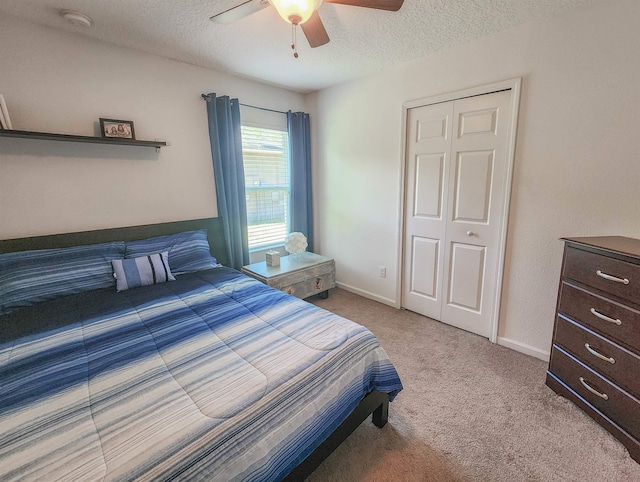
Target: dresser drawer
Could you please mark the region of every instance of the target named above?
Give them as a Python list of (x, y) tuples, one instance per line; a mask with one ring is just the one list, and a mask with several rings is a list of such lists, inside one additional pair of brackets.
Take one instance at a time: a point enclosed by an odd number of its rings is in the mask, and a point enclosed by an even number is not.
[(565, 261), (563, 269), (563, 277), (571, 279), (604, 292), (640, 305), (640, 266), (569, 246), (565, 250)]
[(597, 373), (581, 363), (557, 346), (553, 346), (551, 356), (550, 371), (572, 389), (606, 416), (613, 420), (635, 438), (640, 437), (640, 402)]
[(640, 396), (640, 357), (622, 347), (587, 329), (578, 324), (558, 316), (556, 322), (556, 331), (554, 343), (572, 354), (583, 362), (620, 386), (628, 390), (636, 396)]
[(561, 290), (558, 311), (572, 319), (602, 334), (610, 337), (640, 354), (637, 350), (640, 345), (640, 312), (636, 310), (563, 282), (561, 286)]

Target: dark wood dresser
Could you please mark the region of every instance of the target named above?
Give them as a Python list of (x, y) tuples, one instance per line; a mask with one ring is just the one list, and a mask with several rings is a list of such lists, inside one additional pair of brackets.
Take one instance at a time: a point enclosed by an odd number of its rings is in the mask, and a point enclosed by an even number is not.
[(556, 392), (572, 401), (624, 444), (633, 459), (640, 462), (640, 240), (616, 236), (603, 237), (563, 238), (565, 244), (550, 362), (545, 383)]

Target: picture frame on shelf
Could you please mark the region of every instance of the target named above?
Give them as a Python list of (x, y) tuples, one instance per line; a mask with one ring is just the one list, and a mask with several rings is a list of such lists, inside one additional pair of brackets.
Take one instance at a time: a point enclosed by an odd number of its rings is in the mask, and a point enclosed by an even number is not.
[(11, 130), (13, 129), (11, 121), (9, 115), (8, 110), (4, 96), (0, 93), (0, 127), (4, 130)]
[(133, 121), (100, 118), (100, 124), (101, 136), (107, 138), (112, 138), (135, 139), (135, 134)]

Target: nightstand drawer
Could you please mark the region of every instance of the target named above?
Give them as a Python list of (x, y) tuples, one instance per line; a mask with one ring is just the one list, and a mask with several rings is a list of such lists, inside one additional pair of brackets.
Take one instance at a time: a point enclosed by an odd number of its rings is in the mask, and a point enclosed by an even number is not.
[(309, 277), (292, 284), (287, 284), (276, 287), (280, 290), (297, 297), (306, 298), (328, 290), (329, 289), (335, 287), (335, 278), (334, 271), (318, 275), (313, 277)]
[(574, 322), (566, 320), (562, 316), (558, 316), (556, 323), (556, 331), (554, 343), (569, 352), (584, 363), (597, 371), (620, 386), (628, 390), (636, 396), (640, 396), (640, 357), (616, 344)]
[(602, 334), (612, 338), (635, 351), (633, 347), (640, 347), (640, 312), (616, 302), (564, 282), (561, 285), (561, 290), (558, 311), (572, 319)]
[(634, 303), (640, 303), (640, 266), (572, 247), (567, 246), (563, 276), (617, 297), (624, 300), (628, 300)]
[(601, 412), (618, 424), (636, 438), (640, 437), (640, 402), (594, 371), (585, 366), (576, 359), (556, 346), (553, 345), (550, 364), (550, 372), (559, 378), (568, 386)]
[(326, 262), (310, 267), (274, 276), (267, 280), (268, 285), (278, 289), (306, 282), (307, 281), (333, 273), (335, 273), (335, 264), (334, 259)]

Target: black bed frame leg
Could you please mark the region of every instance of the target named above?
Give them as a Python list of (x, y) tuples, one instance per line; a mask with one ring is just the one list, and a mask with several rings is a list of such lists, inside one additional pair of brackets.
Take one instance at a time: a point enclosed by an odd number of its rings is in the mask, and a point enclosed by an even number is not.
[(385, 400), (379, 407), (375, 409), (372, 416), (372, 420), (373, 424), (380, 428), (384, 427), (388, 420), (389, 401)]

